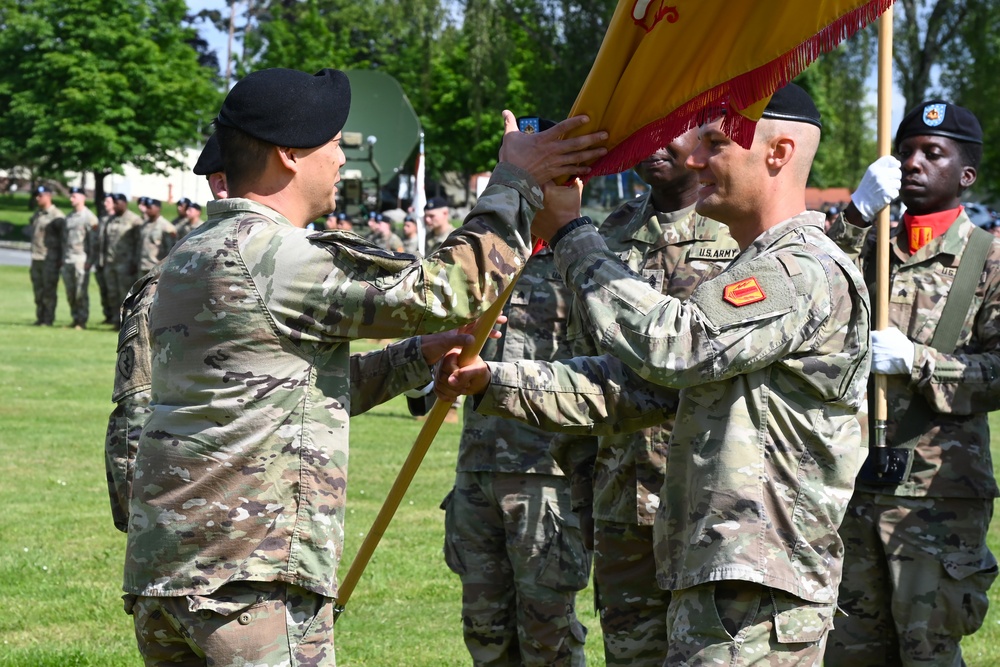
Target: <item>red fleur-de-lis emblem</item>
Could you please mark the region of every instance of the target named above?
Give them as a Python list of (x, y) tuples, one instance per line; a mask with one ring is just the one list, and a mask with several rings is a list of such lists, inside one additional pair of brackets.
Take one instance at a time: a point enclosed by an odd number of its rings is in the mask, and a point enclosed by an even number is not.
[(665, 19), (670, 23), (676, 22), (679, 18), (679, 13), (676, 6), (670, 6), (666, 4), (666, 0), (635, 0), (632, 12), (633, 21), (637, 25), (642, 27), (648, 34), (661, 20)]

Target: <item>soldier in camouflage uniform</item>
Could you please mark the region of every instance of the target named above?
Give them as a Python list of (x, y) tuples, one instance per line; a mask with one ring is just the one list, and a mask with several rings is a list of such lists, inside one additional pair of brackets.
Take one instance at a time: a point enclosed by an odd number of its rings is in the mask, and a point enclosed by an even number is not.
[(62, 240), (62, 275), (72, 319), (72, 326), (77, 329), (85, 329), (89, 316), (89, 276), (91, 265), (96, 254), (95, 249), (91, 247), (93, 232), (98, 222), (96, 216), (86, 208), (86, 196), (81, 188), (71, 188), (70, 201), (74, 210), (65, 218)]
[[(653, 541), (653, 522), (659, 503), (667, 457), (667, 442), (674, 424), (672, 416), (661, 424), (640, 431), (600, 437), (593, 474), (592, 502), (594, 525), (594, 577), (607, 665), (660, 667), (667, 652), (666, 615), (670, 594), (657, 586)], [(683, 165), (697, 142), (697, 131), (691, 130), (636, 165), (636, 173), (651, 186), (651, 192), (621, 205), (598, 229), (609, 249), (656, 290), (679, 299), (687, 299), (702, 281), (717, 276), (740, 251), (726, 227), (693, 211), (697, 195), (697, 176)], [(600, 344), (589, 335), (596, 331), (581, 317), (573, 325), (589, 334), (576, 342), (575, 353), (581, 356), (598, 355)], [(582, 499), (575, 504), (590, 504)]]
[[(591, 558), (584, 545), (579, 517), (571, 509), (570, 482), (548, 449), (554, 435), (512, 420), (483, 416), (471, 410), (466, 401), (464, 426), (459, 446), (455, 486), (442, 505), (445, 510), (445, 558), (449, 567), (461, 577), (463, 634), (474, 665), (497, 667), (584, 665), (585, 629), (575, 615), (575, 593), (587, 586)], [(526, 359), (549, 360), (572, 357), (566, 336), (569, 293), (555, 269), (551, 251), (545, 247), (529, 259), (504, 310), (508, 318), (501, 339), (487, 341), (481, 356), (496, 361)], [(591, 443), (573, 449), (583, 458), (594, 456), (592, 438), (580, 438)]]
[(93, 230), (90, 245), (94, 254), (92, 264), (93, 273), (98, 285), (104, 325), (113, 323), (115, 316), (109, 298), (105, 272), (104, 268), (107, 249), (105, 245), (106, 237), (105, 231), (108, 221), (114, 216), (113, 195), (109, 192), (102, 201), (105, 214), (99, 217), (97, 226)]
[(202, 208), (200, 204), (192, 202), (185, 207), (185, 217), (179, 224), (175, 225), (176, 235), (178, 241), (202, 224), (201, 216)]
[[(188, 213), (188, 208), (192, 203), (190, 199), (183, 197), (177, 201), (176, 207), (177, 211), (177, 216), (170, 222), (178, 231), (182, 225), (185, 224), (188, 218), (187, 211)], [(180, 238), (180, 233), (177, 238)]]
[(162, 262), (178, 238), (177, 229), (161, 215), (162, 206), (159, 200), (147, 197), (147, 205), (146, 218), (138, 229), (136, 236), (136, 250), (138, 277), (143, 276), (155, 266)]
[[(871, 166), (849, 207), (829, 232), (874, 279), (875, 235), (869, 225), (876, 213), (900, 193), (907, 210), (890, 246), (889, 328), (873, 333), (873, 370), (887, 375), (887, 444), (908, 458), (898, 475), (879, 476), (870, 463), (864, 466), (841, 531), (847, 553), (839, 603), (849, 616), (837, 619), (826, 661), (828, 667), (941, 666), (964, 665), (959, 641), (982, 626), (988, 607), (987, 592), (997, 575), (997, 562), (987, 546), (987, 534), (998, 492), (991, 459), (988, 412), (1000, 408), (1000, 243), (977, 229), (961, 207), (961, 195), (974, 183), (982, 149), (982, 129), (969, 110), (934, 99), (911, 110), (902, 121), (895, 137), (898, 160), (887, 156)], [(941, 350), (935, 338), (947, 301), (960, 298), (956, 275), (960, 265), (972, 262), (977, 242), (986, 250), (984, 269), (971, 265), (977, 278), (968, 311), (956, 316), (962, 321), (960, 333)]]
[[(106, 475), (113, 522), (118, 531), (127, 532), (129, 499), (131, 495), (135, 456), (142, 428), (150, 411), (151, 369), (152, 363), (151, 354), (152, 340), (149, 327), (149, 312), (156, 290), (162, 264), (155, 267), (134, 284), (124, 301), (121, 310), (122, 325), (119, 335), (114, 386), (112, 397), (115, 407), (108, 420), (105, 444)], [(209, 186), (216, 199), (225, 199), (224, 179), (215, 178), (224, 168), (218, 144), (213, 134), (195, 165), (194, 173), (208, 177)]]
[(123, 586), (146, 664), (207, 660), (210, 664), (334, 664), (332, 630), (337, 566), (343, 546), (349, 416), (429, 379), (428, 363), (445, 351), (425, 355), (414, 340), (382, 356), (380, 367), (351, 378), (349, 342), (357, 338), (383, 338), (442, 331), (479, 317), (526, 260), (531, 218), (542, 202), (539, 182), (587, 170), (577, 165), (605, 152), (587, 147), (607, 138), (605, 133), (564, 140), (558, 137), (586, 121), (582, 116), (534, 137), (518, 136), (513, 115), (504, 113), (507, 136), (491, 183), (454, 241), (424, 262), (386, 252), (348, 233), (304, 231), (305, 224), (333, 209), (343, 156), (338, 137), (349, 110), (350, 86), (343, 72), (325, 69), (313, 76), (291, 70), (271, 69), (248, 74), (230, 91), (215, 122), (231, 199), (209, 203), (206, 226), (177, 245), (162, 267), (149, 323), (153, 339), (151, 407), (136, 453)]
[[(660, 294), (622, 264), (579, 214), (579, 189), (546, 187), (546, 209), (536, 222), (536, 232), (551, 239), (560, 271), (580, 298), (611, 357), (586, 357), (544, 365), (537, 362), (489, 367), (479, 363), (453, 373), (455, 355), (445, 358), (439, 394), (487, 390), (479, 409), (599, 432), (602, 422), (623, 431), (634, 418), (628, 408), (657, 406), (642, 395), (657, 390), (615, 367), (616, 358), (648, 381), (680, 390), (661, 499), (653, 529), (659, 584), (672, 592), (667, 614), (668, 651), (664, 665), (749, 664), (812, 665), (819, 664), (835, 611), (844, 548), (837, 532), (852, 492), (863, 445), (858, 417), (869, 367), (869, 304), (863, 278), (855, 266), (823, 233), (823, 214), (805, 211), (805, 183), (819, 141), (818, 112), (806, 93), (790, 84), (773, 95), (747, 151), (724, 135), (720, 118), (699, 128), (699, 144), (687, 161), (701, 183), (696, 211), (725, 223), (743, 251), (722, 274), (701, 284), (686, 302)], [(670, 393), (661, 391), (660, 405), (668, 406)]]
[(403, 247), (403, 252), (414, 255), (419, 257), (423, 255), (419, 243), (418, 231), (416, 222), (411, 215), (407, 215), (403, 222), (403, 235), (402, 239)]
[(51, 326), (54, 320), (57, 303), (58, 282), (62, 260), (62, 230), (64, 223), (64, 215), (52, 202), (52, 190), (46, 186), (42, 185), (36, 188), (35, 197), (37, 208), (30, 221), (31, 237), (31, 253), (30, 276), (34, 292), (36, 311), (35, 326)]
[(104, 261), (104, 272), (109, 302), (113, 308), (112, 323), (116, 328), (120, 327), (120, 315), (119, 310), (124, 298), (137, 278), (137, 234), (142, 222), (138, 215), (128, 209), (128, 198), (123, 194), (117, 193), (112, 196), (115, 215), (108, 220), (105, 226), (102, 241)]
[(424, 220), (426, 234), (424, 256), (429, 255), (438, 249), (448, 237), (453, 230), (450, 220), (450, 211), (447, 200), (442, 197), (434, 197), (425, 205)]

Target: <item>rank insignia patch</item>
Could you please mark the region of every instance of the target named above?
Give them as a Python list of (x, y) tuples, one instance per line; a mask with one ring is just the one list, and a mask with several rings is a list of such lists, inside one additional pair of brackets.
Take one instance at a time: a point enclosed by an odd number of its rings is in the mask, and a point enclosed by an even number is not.
[(737, 307), (741, 307), (764, 300), (766, 296), (755, 277), (751, 277), (723, 287), (723, 299), (727, 302)]

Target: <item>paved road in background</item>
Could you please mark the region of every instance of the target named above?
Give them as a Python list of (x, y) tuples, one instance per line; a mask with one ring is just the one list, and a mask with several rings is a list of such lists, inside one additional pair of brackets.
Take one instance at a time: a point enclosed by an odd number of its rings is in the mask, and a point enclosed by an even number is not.
[(0, 265), (30, 266), (30, 251), (22, 250), (16, 250), (5, 248), (0, 248)]

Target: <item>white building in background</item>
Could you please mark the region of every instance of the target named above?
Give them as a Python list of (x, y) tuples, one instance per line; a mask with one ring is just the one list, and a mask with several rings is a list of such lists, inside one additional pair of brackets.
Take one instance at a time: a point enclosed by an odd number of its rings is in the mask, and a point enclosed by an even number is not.
[[(155, 174), (144, 174), (131, 165), (124, 165), (124, 174), (109, 174), (104, 181), (104, 191), (110, 193), (123, 193), (133, 201), (142, 195), (158, 199), (165, 203), (175, 202), (183, 196), (203, 206), (213, 199), (206, 177), (195, 175), (192, 170), (197, 161), (203, 147), (199, 147), (188, 150), (179, 156), (186, 166), (184, 168), (168, 170), (165, 175)], [(92, 174), (88, 173), (85, 178), (83, 187), (89, 192), (93, 192), (95, 184)], [(67, 184), (74, 185), (80, 182), (80, 174), (67, 174)]]

